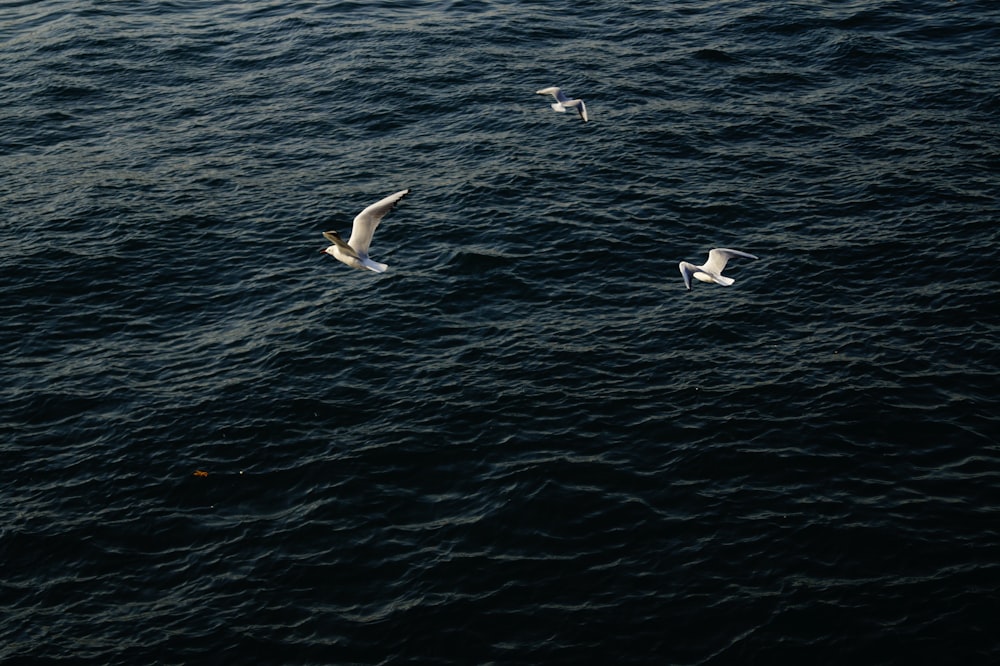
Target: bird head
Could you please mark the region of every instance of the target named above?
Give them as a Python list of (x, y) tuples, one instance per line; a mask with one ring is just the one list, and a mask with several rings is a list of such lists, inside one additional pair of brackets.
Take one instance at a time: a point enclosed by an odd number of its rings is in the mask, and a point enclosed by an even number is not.
[(336, 231), (327, 231), (323, 232), (323, 236), (333, 245), (329, 246), (325, 246), (319, 250), (325, 253), (330, 254), (329, 249), (337, 244), (343, 242), (340, 234)]

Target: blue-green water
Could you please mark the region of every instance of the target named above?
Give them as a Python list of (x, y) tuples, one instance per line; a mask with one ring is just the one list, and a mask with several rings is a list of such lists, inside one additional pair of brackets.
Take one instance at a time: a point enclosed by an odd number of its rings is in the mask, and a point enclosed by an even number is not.
[[(780, 5), (746, 2), (87, 2), (46, 0), (0, 4), (0, 659), (2, 663), (712, 664), (987, 663), (1000, 658), (994, 618), (1000, 609), (997, 224), (1000, 206), (1000, 12), (992, 2), (848, 2)], [(414, 190), (375, 233), (371, 256), (391, 266), (385, 275), (353, 270), (320, 253), (326, 229), (347, 234), (356, 212), (406, 186)], [(733, 247), (761, 257), (729, 264), (733, 287), (682, 283), (678, 261), (704, 262), (710, 247)], [(556, 112), (535, 91), (554, 84), (586, 100), (591, 122)]]

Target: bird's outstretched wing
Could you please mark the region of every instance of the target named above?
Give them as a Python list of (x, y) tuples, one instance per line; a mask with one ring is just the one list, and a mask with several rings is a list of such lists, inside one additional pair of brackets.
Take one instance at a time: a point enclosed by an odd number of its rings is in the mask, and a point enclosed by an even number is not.
[(373, 234), (384, 216), (390, 212), (404, 196), (410, 193), (411, 189), (405, 189), (388, 196), (366, 208), (354, 218), (352, 232), (348, 243), (359, 255), (367, 255)]
[(716, 248), (709, 251), (709, 259), (702, 267), (708, 271), (719, 274), (725, 267), (729, 259), (737, 257), (756, 259), (759, 258), (746, 252), (724, 248)]
[(687, 289), (691, 290), (691, 278), (696, 267), (687, 262), (679, 262), (679, 269), (684, 281)]
[(586, 107), (582, 99), (577, 99), (573, 100), (568, 100), (562, 103), (567, 107), (576, 107), (581, 117), (584, 122), (588, 122), (588, 116), (587, 112)]

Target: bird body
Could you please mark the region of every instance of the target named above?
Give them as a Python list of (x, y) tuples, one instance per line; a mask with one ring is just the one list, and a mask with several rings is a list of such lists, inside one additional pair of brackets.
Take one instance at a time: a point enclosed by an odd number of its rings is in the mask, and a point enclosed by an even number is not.
[(688, 262), (683, 261), (679, 263), (679, 268), (688, 290), (691, 290), (691, 277), (703, 282), (719, 284), (725, 286), (730, 286), (736, 281), (721, 274), (729, 259), (736, 257), (758, 259), (758, 257), (745, 252), (724, 248), (710, 249), (708, 262), (700, 266), (696, 266)]
[(549, 87), (536, 91), (536, 94), (547, 95), (552, 95), (557, 101), (551, 104), (551, 108), (558, 112), (566, 112), (568, 107), (575, 107), (584, 122), (588, 122), (588, 116), (586, 107), (582, 99), (572, 99), (565, 95), (559, 87)]
[(353, 268), (370, 270), (381, 273), (387, 271), (388, 265), (371, 260), (368, 253), (373, 234), (381, 221), (398, 203), (403, 197), (410, 193), (411, 189), (406, 189), (388, 196), (366, 208), (354, 218), (351, 236), (346, 243), (337, 231), (324, 231), (323, 236), (333, 244), (323, 250), (324, 252)]

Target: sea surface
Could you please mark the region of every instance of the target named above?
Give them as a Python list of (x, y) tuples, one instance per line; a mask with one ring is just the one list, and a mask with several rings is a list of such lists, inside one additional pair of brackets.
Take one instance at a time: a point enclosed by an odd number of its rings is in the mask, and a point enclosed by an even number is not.
[[(466, 0), (230, 1), (6, 0), (0, 3), (0, 664), (986, 664), (1000, 661), (1000, 6), (993, 0), (774, 2), (685, 0), (656, 2)], [(349, 235), (353, 217), (366, 206), (404, 187), (413, 190), (377, 229), (370, 253), (388, 272), (355, 271), (323, 253), (323, 230)], [(714, 246), (754, 253), (725, 267), (735, 285), (683, 284), (677, 262), (703, 263)], [(536, 91), (552, 85), (586, 101), (590, 120), (555, 111)]]

